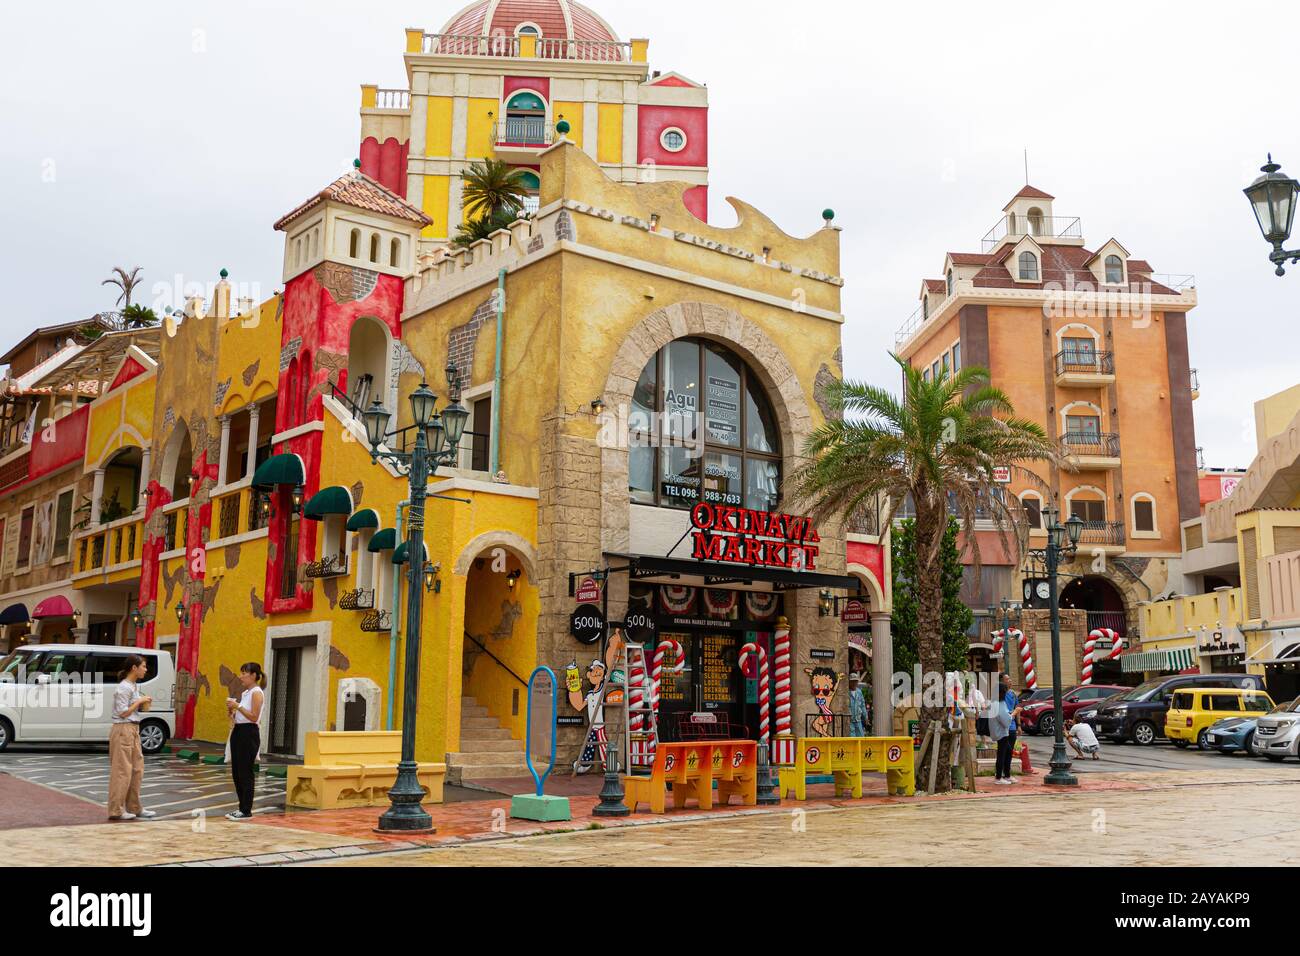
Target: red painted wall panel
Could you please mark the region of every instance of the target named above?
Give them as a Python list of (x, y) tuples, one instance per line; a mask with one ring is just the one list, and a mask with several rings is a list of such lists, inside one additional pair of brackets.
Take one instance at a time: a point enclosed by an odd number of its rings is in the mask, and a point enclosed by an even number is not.
[[(28, 482), (37, 479), (84, 457), (90, 405), (82, 405), (77, 410), (47, 426), (43, 426), (38, 422), (32, 441), (28, 476)], [(51, 427), (53, 431), (52, 440), (46, 440)]]
[[(650, 161), (663, 166), (708, 166), (708, 107), (683, 107), (643, 105), (638, 108), (639, 146), (638, 161), (642, 163)], [(660, 142), (660, 134), (668, 127), (678, 127), (686, 134), (687, 142), (681, 151), (674, 153), (663, 148)]]
[(503, 83), (503, 105), (507, 102), (513, 93), (521, 89), (531, 90), (540, 93), (549, 106), (551, 102), (550, 91), (550, 79), (546, 77), (506, 76)]
[(694, 186), (687, 190), (683, 196), (684, 205), (694, 216), (702, 221), (707, 223), (708, 205), (708, 186)]

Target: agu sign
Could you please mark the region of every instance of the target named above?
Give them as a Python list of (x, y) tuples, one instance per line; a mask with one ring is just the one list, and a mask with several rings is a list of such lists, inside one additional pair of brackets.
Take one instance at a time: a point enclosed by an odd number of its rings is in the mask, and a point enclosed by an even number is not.
[(699, 502), (691, 511), (694, 559), (797, 570), (814, 570), (820, 538), (809, 518)]

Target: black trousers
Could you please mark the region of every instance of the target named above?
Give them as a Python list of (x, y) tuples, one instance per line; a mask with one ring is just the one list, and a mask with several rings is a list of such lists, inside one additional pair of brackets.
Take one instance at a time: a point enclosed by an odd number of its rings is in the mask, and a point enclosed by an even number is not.
[(995, 769), (995, 779), (1012, 778), (1011, 767), (1012, 752), (1015, 746), (1017, 736), (1014, 731), (997, 741), (997, 751)]
[(253, 806), (255, 773), (254, 767), (260, 747), (260, 733), (258, 725), (240, 723), (233, 727), (230, 740), (231, 760), (231, 771), (240, 811), (244, 814), (251, 815)]

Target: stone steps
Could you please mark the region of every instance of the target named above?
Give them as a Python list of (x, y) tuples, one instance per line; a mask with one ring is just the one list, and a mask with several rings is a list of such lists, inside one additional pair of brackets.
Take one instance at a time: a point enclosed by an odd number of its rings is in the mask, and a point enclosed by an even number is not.
[(524, 777), (529, 775), (523, 751), (523, 744), (511, 736), (510, 730), (490, 715), (487, 707), (478, 703), (476, 699), (466, 696), (461, 699), (461, 751), (447, 754), (447, 782), (453, 785), (461, 785), (468, 781), (515, 777)]

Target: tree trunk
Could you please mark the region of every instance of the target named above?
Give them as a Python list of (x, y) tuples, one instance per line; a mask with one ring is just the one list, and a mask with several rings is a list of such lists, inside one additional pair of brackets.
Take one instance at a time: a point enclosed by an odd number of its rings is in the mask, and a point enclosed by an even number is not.
[[(922, 729), (929, 728), (933, 721), (939, 721), (941, 727), (946, 727), (946, 701), (944, 691), (944, 656), (943, 652), (941, 550), (939, 546), (946, 529), (946, 508), (924, 509), (918, 507), (915, 525), (915, 544), (917, 564), (917, 651), (922, 674), (920, 714)], [(949, 736), (940, 735), (939, 758), (934, 785), (935, 792), (945, 792), (951, 789), (951, 746)], [(928, 755), (917, 769), (918, 790), (928, 790), (930, 785), (930, 759)]]

